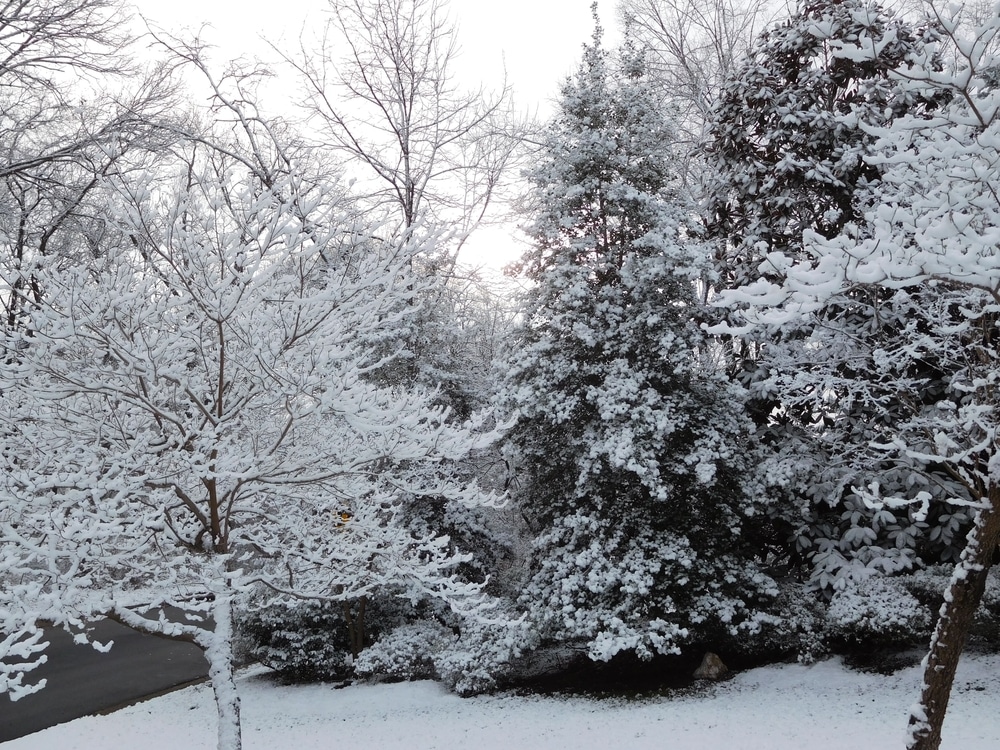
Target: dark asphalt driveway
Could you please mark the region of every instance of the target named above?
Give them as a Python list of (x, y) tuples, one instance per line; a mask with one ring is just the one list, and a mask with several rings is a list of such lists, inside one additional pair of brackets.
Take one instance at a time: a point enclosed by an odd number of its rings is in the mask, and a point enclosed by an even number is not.
[(207, 676), (208, 666), (201, 650), (193, 644), (143, 634), (111, 621), (103, 621), (95, 625), (94, 637), (103, 643), (113, 639), (115, 644), (107, 654), (101, 654), (88, 645), (75, 645), (68, 634), (61, 630), (51, 630), (45, 635), (50, 644), (46, 651), (48, 662), (29, 674), (32, 682), (41, 677), (48, 678), (47, 686), (39, 692), (12, 703), (6, 695), (0, 695), (0, 742), (8, 741), (75, 718), (111, 709)]

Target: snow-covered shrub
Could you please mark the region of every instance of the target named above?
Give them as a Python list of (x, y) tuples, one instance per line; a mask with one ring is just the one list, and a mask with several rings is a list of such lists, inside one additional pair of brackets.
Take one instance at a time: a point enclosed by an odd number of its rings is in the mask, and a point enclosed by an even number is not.
[(827, 612), (828, 633), (831, 639), (849, 645), (870, 646), (891, 645), (925, 640), (930, 634), (932, 617), (930, 609), (907, 590), (906, 584), (898, 578), (873, 577), (842, 589), (834, 594)]
[(779, 593), (768, 612), (741, 623), (737, 633), (720, 634), (718, 642), (713, 644), (720, 652), (731, 653), (754, 660), (769, 660), (793, 655), (801, 663), (808, 664), (828, 653), (825, 639), (827, 627), (823, 603), (806, 584), (795, 581), (779, 581), (778, 585)]
[(906, 587), (907, 591), (934, 613), (936, 613), (942, 601), (943, 593), (947, 587), (951, 576), (952, 566), (948, 565), (933, 565), (920, 569), (908, 574), (897, 577), (898, 581)]
[(351, 655), (348, 634), (341, 607), (337, 605), (315, 602), (303, 602), (292, 607), (273, 607), (246, 614), (240, 622), (239, 634), (251, 656), (277, 672), (283, 679), (298, 682), (344, 678), (351, 670)]
[(485, 622), (468, 620), (463, 627), (460, 637), (454, 640), (435, 657), (435, 666), (439, 677), (450, 689), (463, 697), (489, 692), (516, 676), (516, 660), (537, 644), (534, 632), (524, 618)]
[(379, 677), (391, 680), (406, 680), (429, 679), (436, 677), (435, 658), (455, 637), (451, 629), (435, 621), (423, 621), (398, 626), (360, 653), (354, 665), (356, 675), (364, 677)]
[(454, 629), (437, 620), (424, 620), (398, 626), (363, 651), (354, 662), (355, 674), (362, 677), (394, 680), (439, 679), (450, 689), (463, 696), (489, 692), (513, 677), (516, 670), (515, 661), (537, 644), (537, 639), (525, 620), (508, 611), (502, 614), (499, 607), (487, 621), (470, 618), (460, 619)]
[(971, 635), (984, 645), (994, 649), (1000, 649), (1000, 577), (994, 567), (987, 579), (986, 585), (976, 617), (973, 623)]
[[(981, 601), (970, 631), (970, 636), (978, 647), (1000, 648), (1000, 575), (994, 568), (989, 574)], [(917, 571), (900, 579), (914, 596), (927, 606), (935, 619), (942, 603), (944, 592), (948, 588), (952, 572), (952, 566), (938, 565)]]

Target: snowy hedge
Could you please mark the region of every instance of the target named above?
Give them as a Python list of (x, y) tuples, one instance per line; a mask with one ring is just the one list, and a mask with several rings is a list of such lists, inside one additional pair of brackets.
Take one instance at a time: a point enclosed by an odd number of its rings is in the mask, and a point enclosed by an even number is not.
[(350, 674), (351, 666), (350, 646), (341, 606), (314, 602), (304, 602), (293, 607), (274, 607), (242, 616), (239, 631), (249, 656), (274, 670), (284, 679), (291, 681), (305, 681), (341, 679)]
[(450, 689), (463, 696), (490, 692), (514, 676), (517, 661), (534, 643), (528, 626), (522, 619), (497, 616), (489, 621), (467, 619), (461, 623), (461, 627), (451, 628), (437, 621), (424, 621), (402, 625), (387, 633), (361, 653), (355, 663), (355, 671), (358, 676), (394, 680), (439, 679)]
[(915, 641), (925, 641), (930, 635), (932, 618), (930, 609), (909, 592), (901, 579), (876, 577), (845, 587), (834, 594), (827, 612), (827, 619), (830, 637), (847, 645), (868, 646), (891, 645)]

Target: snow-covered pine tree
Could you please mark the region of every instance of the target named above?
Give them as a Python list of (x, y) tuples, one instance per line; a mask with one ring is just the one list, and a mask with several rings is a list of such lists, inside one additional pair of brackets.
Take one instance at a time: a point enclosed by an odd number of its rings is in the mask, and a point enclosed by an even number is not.
[(519, 473), (517, 500), (537, 535), (523, 601), (545, 642), (585, 645), (592, 660), (605, 660), (627, 651), (644, 658), (676, 651), (687, 639), (704, 639), (755, 627), (757, 604), (767, 599), (774, 585), (752, 562), (745, 526), (758, 508), (742, 479), (749, 473), (744, 449), (749, 427), (739, 411), (739, 395), (716, 370), (695, 319), (698, 313), (697, 287), (705, 273), (707, 251), (696, 237), (681, 197), (675, 193), (670, 125), (645, 78), (643, 56), (626, 43), (618, 56), (603, 50), (599, 22), (576, 75), (566, 82), (538, 164), (529, 177), (535, 186), (534, 220), (527, 228), (535, 243), (522, 261), (522, 272), (532, 283), (502, 385), (507, 404), (521, 414), (507, 441)]
[[(780, 327), (759, 326), (734, 339), (732, 371), (750, 391), (750, 408), (765, 443), (775, 446), (772, 457), (761, 465), (775, 493), (786, 495), (779, 514), (793, 542), (790, 559), (804, 561), (814, 585), (828, 591), (877, 572), (895, 572), (913, 567), (921, 556), (930, 560), (957, 559), (966, 513), (938, 502), (950, 493), (948, 477), (917, 481), (914, 474), (882, 463), (883, 455), (867, 451), (867, 444), (891, 439), (897, 421), (911, 408), (895, 384), (900, 376), (913, 385), (904, 395), (933, 400), (941, 390), (942, 369), (931, 358), (879, 362), (876, 355), (928, 320), (914, 318), (910, 308), (900, 309), (886, 291), (870, 288), (837, 298), (810, 320)], [(918, 114), (936, 108), (945, 94), (907, 88), (889, 73), (927, 45), (937, 32), (911, 27), (869, 0), (818, 0), (802, 4), (794, 16), (761, 36), (747, 60), (726, 85), (714, 114), (712, 146), (717, 175), (713, 211), (721, 287), (735, 288), (781, 277), (787, 264), (804, 257), (803, 231), (831, 238), (847, 227), (865, 233), (860, 197), (881, 178), (882, 168), (865, 158), (873, 149), (871, 130), (907, 113)], [(896, 494), (928, 493), (933, 498), (928, 513), (914, 513), (912, 508), (871, 510), (853, 488), (874, 472)], [(730, 320), (740, 317), (737, 309), (730, 307)]]

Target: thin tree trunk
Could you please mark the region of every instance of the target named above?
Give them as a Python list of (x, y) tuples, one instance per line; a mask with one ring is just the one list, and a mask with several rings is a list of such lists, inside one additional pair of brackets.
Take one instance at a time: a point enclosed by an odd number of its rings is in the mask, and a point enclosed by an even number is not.
[(366, 628), (366, 619), (367, 597), (362, 597), (359, 602), (357, 618), (356, 619), (356, 639), (354, 645), (355, 652), (352, 657), (356, 659), (358, 655), (364, 649), (367, 637)]
[(989, 496), (990, 507), (978, 512), (975, 524), (969, 534), (967, 544), (952, 576), (924, 664), (924, 678), (920, 702), (911, 710), (907, 750), (938, 750), (941, 742), (942, 727), (959, 660), (967, 640), (970, 627), (984, 591), (994, 552), (1000, 539), (1000, 488), (991, 485)]
[(366, 638), (366, 628), (365, 621), (367, 597), (361, 597), (358, 601), (357, 615), (353, 613), (351, 601), (344, 601), (343, 609), (348, 631), (349, 642), (353, 658), (356, 659), (364, 647)]
[(203, 645), (209, 665), (209, 673), (218, 713), (218, 750), (241, 750), (242, 746), (241, 734), (240, 701), (237, 691), (234, 677), (232, 651), (232, 599), (219, 595), (212, 610), (215, 623), (214, 633), (207, 633)]

